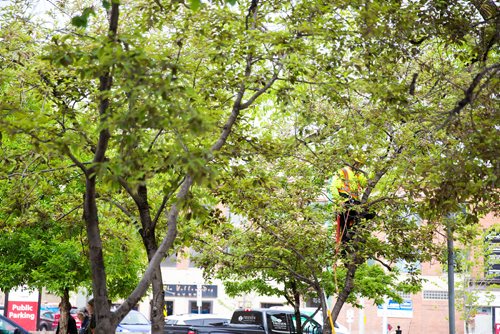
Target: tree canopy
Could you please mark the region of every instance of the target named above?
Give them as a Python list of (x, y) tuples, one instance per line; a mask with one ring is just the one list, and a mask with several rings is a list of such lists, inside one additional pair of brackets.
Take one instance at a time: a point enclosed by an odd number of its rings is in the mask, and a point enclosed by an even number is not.
[[(439, 230), (442, 217), (467, 206), (468, 224), (485, 212), (498, 211), (498, 74), (499, 15), (495, 3), (491, 1), (285, 1), (112, 1), (51, 3), (54, 15), (48, 23), (31, 14), (31, 2), (15, 1), (4, 7), (1, 15), (0, 118), (2, 147), (8, 151), (0, 167), (2, 199), (2, 223), (18, 235), (23, 222), (33, 222), (33, 238), (38, 240), (44, 223), (56, 237), (73, 231), (83, 244), (68, 245), (68, 256), (78, 250), (88, 251), (99, 333), (109, 333), (153, 283), (153, 333), (162, 332), (162, 281), (159, 263), (176, 243), (190, 242), (196, 226), (214, 226), (204, 242), (215, 248), (242, 242), (229, 266), (235, 271), (248, 266), (247, 278), (254, 268), (239, 261), (254, 259), (265, 263), (269, 277), (279, 280), (293, 268), (299, 291), (307, 291), (305, 284), (323, 280), (320, 290), (339, 293), (333, 317), (353, 295), (370, 284), (359, 275), (365, 270), (379, 270), (365, 266), (366, 259), (374, 259), (387, 269), (400, 259), (410, 263), (427, 259), (438, 251), (431, 237)], [(331, 225), (340, 206), (328, 196), (328, 180), (336, 170), (357, 160), (364, 160), (360, 170), (369, 179), (359, 207), (376, 212), (378, 216), (360, 230), (354, 252), (344, 253), (333, 243)], [(139, 283), (115, 312), (109, 310), (108, 300), (114, 287), (107, 277), (112, 275), (116, 251), (107, 252), (125, 241), (141, 238), (149, 263)], [(240, 233), (214, 218), (212, 205), (219, 201), (249, 219), (246, 233)], [(328, 262), (341, 279), (332, 286)], [(62, 217), (76, 219), (76, 213), (84, 218), (69, 226)], [(365, 289), (365, 294), (378, 299), (378, 291)], [(390, 273), (379, 287), (394, 281)], [(235, 235), (226, 242), (223, 237), (230, 230)], [(205, 260), (215, 266), (223, 258)], [(428, 222), (422, 225), (416, 215)]]

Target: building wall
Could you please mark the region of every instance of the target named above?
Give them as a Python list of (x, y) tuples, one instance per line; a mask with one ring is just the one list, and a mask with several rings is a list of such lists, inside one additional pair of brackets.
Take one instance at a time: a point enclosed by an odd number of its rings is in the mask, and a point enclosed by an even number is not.
[[(229, 297), (225, 292), (222, 282), (215, 280), (208, 282), (203, 279), (202, 272), (199, 268), (190, 267), (185, 261), (180, 261), (177, 267), (162, 267), (162, 273), (164, 285), (177, 285), (180, 287), (188, 285), (216, 285), (217, 297), (201, 298), (202, 303), (211, 303), (211, 313), (223, 315), (230, 317), (235, 309), (245, 307), (252, 308), (256, 308), (269, 305), (283, 305), (284, 301), (281, 297), (259, 296), (255, 294), (248, 294), (234, 298)], [(191, 303), (196, 303), (198, 298), (195, 292), (190, 292), (185, 296), (173, 296), (166, 292), (164, 301), (173, 303), (173, 314), (182, 314), (191, 313)], [(147, 306), (144, 305), (143, 309)]]

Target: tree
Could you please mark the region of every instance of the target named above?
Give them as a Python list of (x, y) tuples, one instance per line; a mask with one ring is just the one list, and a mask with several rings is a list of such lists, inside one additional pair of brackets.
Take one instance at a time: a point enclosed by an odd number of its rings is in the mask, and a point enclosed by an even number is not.
[[(214, 191), (223, 204), (229, 207), (231, 211), (244, 217), (247, 222), (237, 226), (216, 222), (214, 227), (205, 229), (207, 233), (199, 238), (196, 261), (204, 269), (207, 276), (222, 279), (228, 291), (233, 295), (253, 291), (263, 294), (281, 295), (292, 305), (298, 309), (302, 300), (313, 297), (321, 299), (325, 324), (328, 329), (326, 296), (335, 296), (356, 305), (358, 296), (365, 296), (381, 304), (386, 295), (398, 299), (401, 292), (415, 291), (419, 284), (418, 271), (413, 271), (407, 280), (400, 280), (400, 272), (393, 266), (398, 260), (405, 259), (408, 263), (421, 262), (429, 259), (438, 249), (427, 236), (431, 230), (428, 226), (418, 226), (416, 221), (406, 221), (396, 215), (388, 219), (397, 220), (389, 239), (385, 241), (367, 231), (358, 231), (365, 247), (351, 254), (360, 262), (353, 263), (343, 246), (336, 243), (332, 206), (323, 195), (323, 202), (318, 201), (324, 189), (324, 175), (313, 168), (306, 168), (304, 162), (308, 159), (297, 159), (301, 154), (285, 145), (276, 150), (278, 140), (273, 139), (275, 151), (269, 161), (255, 157), (241, 164), (235, 164), (227, 177), (223, 177)], [(387, 272), (375, 265), (366, 264), (367, 258), (379, 261), (392, 270)], [(373, 230), (383, 230), (377, 225), (389, 223), (381, 221), (369, 227)], [(285, 151), (294, 152), (291, 158)]]
[[(354, 158), (364, 157), (365, 165), (361, 170), (370, 178), (362, 199), (362, 209), (373, 209), (381, 217), (370, 222), (370, 232), (386, 235), (389, 241), (382, 244), (375, 240), (373, 245), (364, 243), (364, 252), (354, 252), (344, 261), (347, 271), (343, 290), (333, 311), (334, 320), (353, 289), (354, 275), (367, 258), (374, 255), (380, 260), (414, 260), (438, 254), (437, 248), (428, 243), (440, 229), (443, 213), (453, 212), (465, 203), (471, 208), (468, 222), (476, 220), (482, 213), (496, 209), (498, 197), (496, 178), (498, 172), (497, 143), (493, 140), (498, 120), (491, 94), (497, 85), (495, 76), (498, 72), (498, 53), (480, 41), (497, 44), (497, 17), (484, 15), (475, 3), (457, 2), (453, 4), (427, 3), (424, 10), (420, 1), (405, 4), (381, 2), (348, 5), (310, 6), (316, 15), (307, 20), (309, 28), (322, 21), (337, 8), (338, 17), (347, 22), (345, 35), (332, 34), (332, 40), (325, 38), (310, 44), (310, 50), (317, 46), (319, 50), (294, 71), (286, 72), (294, 84), (279, 91), (275, 103), (279, 116), (266, 110), (264, 115), (272, 119), (266, 133), (264, 116), (258, 120), (261, 129), (242, 136), (256, 150), (248, 149), (248, 160), (261, 153), (273, 161), (288, 155), (302, 161), (303, 174), (314, 174), (303, 189), (316, 186), (336, 169), (353, 163)], [(293, 164), (288, 161), (275, 169), (264, 163), (261, 168), (245, 168), (249, 161), (234, 162), (230, 176), (240, 176), (236, 183), (231, 181), (222, 202), (240, 211), (252, 221), (266, 220), (268, 213), (262, 215), (262, 207), (270, 206), (271, 194), (283, 188), (260, 176), (273, 169), (275, 175), (290, 177), (284, 182), (295, 181), (300, 177), (286, 174)], [(241, 203), (242, 190), (232, 191), (236, 184), (247, 184), (246, 179), (253, 181), (251, 190), (266, 189), (245, 203)], [(271, 150), (282, 137), (296, 137), (298, 144), (288, 144), (285, 149)], [(416, 223), (403, 218), (419, 215), (430, 223), (418, 227)], [(310, 34), (318, 39), (325, 37), (309, 29)], [(305, 165), (318, 173), (305, 172)], [(358, 241), (368, 240), (371, 236), (363, 235)], [(342, 24), (336, 22), (338, 31), (342, 31)], [(416, 255), (414, 247), (421, 253)]]
[[(65, 169), (55, 167), (59, 161), (54, 156), (47, 160), (35, 151), (23, 150), (30, 146), (20, 140), (12, 142), (6, 137), (2, 143), (4, 167), (9, 170), (8, 177), (0, 181), (0, 231), (0, 248), (3, 255), (0, 261), (0, 269), (3, 274), (0, 283), (1, 291), (7, 291), (18, 286), (25, 286), (39, 290), (43, 288), (61, 297), (62, 308), (69, 308), (69, 292), (82, 288), (89, 289), (91, 285), (86, 238), (81, 220), (81, 205), (76, 204), (80, 199), (77, 191), (79, 175)], [(124, 296), (136, 284), (137, 276), (143, 265), (143, 255), (134, 238), (128, 235), (130, 231), (119, 217), (109, 217), (110, 224), (105, 227), (104, 233), (114, 237), (104, 243), (106, 253), (117, 253), (112, 259), (108, 256), (107, 267), (109, 271), (108, 282), (110, 289), (110, 296), (117, 297)], [(44, 177), (49, 170), (53, 170), (49, 180)], [(66, 320), (64, 316), (59, 327), (66, 326)], [(129, 240), (125, 245), (122, 240)]]
[[(240, 113), (251, 106), (276, 80), (280, 69), (279, 60), (255, 41), (258, 5), (254, 3), (247, 9), (235, 11), (222, 7), (212, 13), (209, 8), (201, 8), (195, 13), (179, 4), (146, 6), (142, 3), (126, 4), (103, 2), (103, 9), (88, 7), (73, 17), (69, 34), (52, 32), (52, 41), (46, 43), (42, 60), (32, 56), (29, 68), (22, 62), (17, 68), (28, 75), (29, 82), (35, 89), (32, 96), (47, 103), (42, 109), (30, 110), (18, 102), (15, 109), (6, 108), (2, 123), (8, 135), (27, 135), (43, 154), (64, 155), (66, 165), (81, 171), (80, 188), (84, 195), (83, 213), (88, 241), (98, 333), (110, 332), (146, 291), (150, 281), (154, 279), (153, 333), (162, 331), (162, 281), (158, 271), (160, 262), (174, 242), (180, 211), (188, 212), (192, 185), (210, 179), (210, 165), (227, 139)], [(139, 231), (146, 247), (150, 264), (138, 286), (114, 313), (109, 310), (103, 239), (103, 221), (110, 218), (105, 206), (100, 205), (100, 200), (109, 203), (127, 215), (130, 222), (138, 221), (141, 225)], [(238, 52), (233, 61), (233, 77), (214, 81), (228, 75), (208, 63), (214, 56), (194, 46), (202, 36), (186, 36), (186, 40), (178, 40), (173, 34), (161, 41), (168, 22), (179, 28), (176, 20), (184, 17), (185, 23), (194, 22), (193, 29), (213, 29), (210, 25), (203, 27), (201, 18), (212, 15), (212, 19), (224, 19), (247, 18), (234, 23), (240, 38), (247, 43), (237, 47), (229, 46), (223, 52)], [(156, 246), (155, 228), (161, 216), (166, 213), (164, 225), (168, 231), (160, 244)], [(158, 199), (155, 216), (151, 214), (148, 188), (160, 184), (167, 185), (156, 192), (154, 198)], [(218, 51), (220, 42), (208, 36), (214, 53)], [(202, 62), (194, 63), (192, 56), (203, 55)], [(218, 89), (221, 93), (212, 98), (214, 92), (205, 87)], [(65, 10), (72, 11), (69, 3)], [(159, 12), (149, 12), (152, 7)], [(121, 24), (121, 20), (133, 24)], [(15, 87), (24, 93), (23, 87)]]
[[(251, 0), (232, 7), (216, 2), (203, 4), (191, 0), (191, 9), (178, 2), (102, 2), (103, 7), (86, 7), (70, 2), (64, 8), (72, 17), (73, 27), (50, 32), (51, 41), (43, 40), (43, 59), (31, 54), (10, 58), (8, 74), (24, 78), (23, 85), (15, 85), (2, 105), (1, 123), (6, 135), (27, 135), (40, 152), (66, 157), (66, 164), (82, 173), (81, 189), (99, 332), (109, 332), (145, 292), (153, 279), (153, 333), (161, 330), (159, 263), (175, 242), (178, 225), (201, 213), (193, 209), (202, 207), (194, 194), (208, 185), (213, 189), (223, 168), (233, 172), (243, 159), (255, 157), (254, 147), (269, 156), (276, 140), (280, 149), (277, 153), (308, 161), (316, 196), (325, 180), (336, 168), (352, 163), (354, 157), (366, 155), (365, 171), (370, 177), (361, 204), (385, 217), (371, 222), (372, 231), (384, 232), (391, 242), (402, 242), (400, 249), (371, 235), (362, 235), (379, 260), (428, 256), (434, 249), (429, 245), (419, 254), (405, 242), (414, 237), (424, 245), (431, 239), (413, 235), (415, 223), (402, 220), (403, 215), (417, 213), (437, 224), (420, 227), (428, 238), (439, 221), (440, 212), (450, 212), (466, 200), (477, 213), (488, 210), (498, 197), (495, 183), (497, 146), (483, 134), (496, 132), (493, 95), (498, 68), (496, 48), (498, 25), (490, 2), (480, 2), (374, 1), (369, 3), (345, 1), (262, 2)], [(113, 204), (109, 211), (125, 213), (130, 223), (140, 222), (139, 232), (147, 249), (150, 264), (137, 288), (116, 312), (110, 312), (101, 232), (106, 207), (99, 206), (100, 200)], [(355, 287), (353, 278), (368, 256), (363, 252), (355, 252), (343, 262), (346, 268), (344, 288), (334, 310), (334, 318)], [(18, 99), (28, 91), (35, 101), (46, 101), (34, 112)], [(471, 185), (455, 175), (465, 175), (476, 181)], [(448, 161), (451, 156), (459, 158), (467, 166)], [(278, 142), (295, 137), (296, 142)], [(164, 237), (155, 234), (158, 226)]]

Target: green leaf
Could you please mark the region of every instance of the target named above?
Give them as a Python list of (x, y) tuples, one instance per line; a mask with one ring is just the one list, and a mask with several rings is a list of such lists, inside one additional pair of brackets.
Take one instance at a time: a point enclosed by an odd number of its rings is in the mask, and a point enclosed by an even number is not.
[[(88, 24), (88, 19), (91, 14), (95, 16), (95, 12), (93, 8), (94, 7), (88, 7), (83, 10), (82, 15), (73, 17), (71, 21), (72, 25), (76, 26), (77, 27), (81, 27), (86, 28)], [(104, 6), (104, 1), (103, 4)]]
[(87, 27), (88, 22), (88, 18), (82, 15), (83, 16), (76, 16), (71, 19), (71, 24), (77, 27)]
[(109, 10), (111, 7), (111, 3), (109, 1), (105, 0), (102, 1), (102, 6), (107, 10)]
[(201, 5), (201, 0), (191, 0), (190, 3), (190, 8), (195, 11), (199, 9)]

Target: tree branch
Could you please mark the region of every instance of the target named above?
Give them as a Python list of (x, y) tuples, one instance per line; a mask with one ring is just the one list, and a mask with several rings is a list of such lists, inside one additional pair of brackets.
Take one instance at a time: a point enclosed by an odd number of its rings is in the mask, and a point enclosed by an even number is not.
[(390, 271), (392, 272), (393, 269), (392, 268), (390, 265), (384, 262), (380, 259), (375, 257), (372, 257), (372, 259), (378, 262)]
[(153, 226), (153, 228), (155, 228), (161, 214), (165, 208), (168, 200), (178, 188), (179, 188), (183, 181), (183, 179), (180, 175), (176, 180), (176, 186), (172, 188), (172, 189), (168, 194), (164, 195), (162, 202), (152, 222)]
[(479, 85), (481, 81), (488, 72), (493, 71), (492, 76), (498, 72), (500, 68), (500, 63), (497, 63), (488, 67), (487, 67), (480, 72), (476, 75), (468, 88), (465, 92), (465, 97), (457, 103), (456, 107), (448, 112), (449, 115), (445, 121), (436, 130), (440, 130), (448, 125), (453, 119), (455, 117), (460, 114), (461, 111), (468, 105), (474, 101), (475, 97), (480, 92), (474, 93), (475, 88)]

